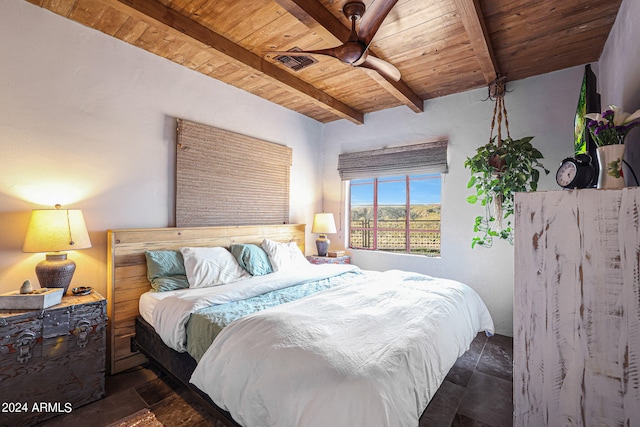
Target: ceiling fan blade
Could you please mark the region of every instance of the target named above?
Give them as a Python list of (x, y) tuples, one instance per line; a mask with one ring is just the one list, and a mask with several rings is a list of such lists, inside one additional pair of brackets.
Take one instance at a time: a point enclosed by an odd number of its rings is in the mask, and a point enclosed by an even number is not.
[(362, 19), (358, 33), (360, 41), (367, 47), (368, 47), (382, 23), (398, 0), (375, 0), (373, 4), (368, 8)]
[(329, 56), (337, 59), (345, 63), (354, 65), (363, 59), (364, 48), (361, 43), (356, 41), (352, 42), (348, 42), (342, 45), (336, 47), (324, 49), (304, 51), (288, 51), (284, 52), (280, 51), (268, 52), (266, 53), (275, 53), (280, 55), (299, 56), (307, 56), (311, 54), (316, 54)]
[(400, 71), (394, 66), (388, 62), (376, 57), (369, 55), (363, 63), (358, 66), (377, 71), (380, 74), (386, 77), (395, 81), (399, 81), (401, 77)]
[(268, 51), (265, 53), (270, 54), (286, 56), (305, 56), (318, 54), (319, 55), (324, 55), (329, 56), (340, 59), (337, 52), (337, 48), (329, 48), (325, 49), (314, 50), (304, 51)]

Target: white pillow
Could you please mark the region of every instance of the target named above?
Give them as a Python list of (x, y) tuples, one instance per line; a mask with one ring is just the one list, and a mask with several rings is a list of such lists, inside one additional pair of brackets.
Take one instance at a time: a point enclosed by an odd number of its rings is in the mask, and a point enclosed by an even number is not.
[(220, 247), (187, 247), (179, 249), (184, 259), (184, 263), (187, 279), (189, 283), (189, 288), (199, 288), (212, 286), (235, 282), (243, 278), (251, 277), (250, 274), (240, 267), (235, 258), (226, 248)]
[(311, 263), (304, 256), (295, 242), (280, 243), (267, 239), (265, 239), (262, 244), (262, 248), (264, 249), (268, 256), (274, 271), (282, 271), (295, 269), (301, 267), (307, 266)]

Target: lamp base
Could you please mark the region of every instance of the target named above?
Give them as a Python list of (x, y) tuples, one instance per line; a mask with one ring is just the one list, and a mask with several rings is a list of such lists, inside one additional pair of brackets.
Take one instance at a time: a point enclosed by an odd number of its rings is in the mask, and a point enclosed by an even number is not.
[(67, 293), (68, 288), (74, 274), (76, 267), (74, 260), (67, 259), (67, 253), (52, 253), (50, 254), (46, 254), (46, 259), (37, 264), (35, 271), (38, 278), (39, 283), (42, 288), (63, 288), (63, 296)]
[(325, 257), (327, 256), (330, 241), (326, 236), (321, 234), (316, 240), (317, 254), (318, 256)]

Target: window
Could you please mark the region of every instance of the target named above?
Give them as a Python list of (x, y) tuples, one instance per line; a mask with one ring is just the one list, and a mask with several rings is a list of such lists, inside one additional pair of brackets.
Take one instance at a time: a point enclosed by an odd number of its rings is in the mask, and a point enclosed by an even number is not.
[(440, 199), (442, 174), (447, 172), (447, 139), (422, 143), (340, 154), (338, 161), (338, 170), (342, 180), (349, 181), (350, 190), (349, 223), (349, 244), (351, 248), (421, 254), (435, 256), (440, 255)]
[(353, 248), (419, 254), (434, 256), (440, 255), (440, 209), (441, 173), (361, 179), (350, 180), (350, 222), (349, 227), (350, 237), (349, 246)]

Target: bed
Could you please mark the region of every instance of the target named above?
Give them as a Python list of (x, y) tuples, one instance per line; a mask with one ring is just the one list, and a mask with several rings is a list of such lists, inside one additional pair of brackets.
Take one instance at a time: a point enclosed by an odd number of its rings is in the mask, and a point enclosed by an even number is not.
[[(190, 388), (220, 421), (220, 425), (381, 425), (417, 425), (419, 417), (456, 359), (465, 351), (478, 332), (493, 333), (493, 324), (484, 304), (472, 289), (460, 283), (402, 271), (366, 272), (352, 266), (334, 265), (313, 266), (304, 260), (304, 225), (178, 228), (146, 230), (114, 230), (109, 232), (111, 293), (110, 297), (111, 371), (116, 372), (139, 363), (145, 355)], [(262, 241), (297, 252), (296, 267), (287, 267), (265, 246), (275, 272), (260, 277), (249, 275), (235, 278), (229, 284), (223, 279), (220, 286), (173, 290), (149, 296), (145, 252), (182, 249), (191, 285), (197, 280), (192, 254), (202, 254), (214, 247), (261, 245)], [(261, 308), (235, 318), (226, 311), (213, 315), (227, 320), (199, 350), (188, 349), (187, 330), (202, 310), (215, 309), (256, 300)], [(287, 303), (270, 305), (260, 298), (282, 300)]]

